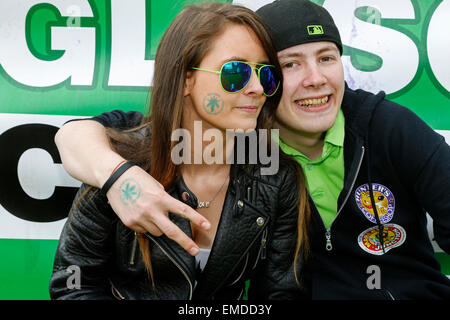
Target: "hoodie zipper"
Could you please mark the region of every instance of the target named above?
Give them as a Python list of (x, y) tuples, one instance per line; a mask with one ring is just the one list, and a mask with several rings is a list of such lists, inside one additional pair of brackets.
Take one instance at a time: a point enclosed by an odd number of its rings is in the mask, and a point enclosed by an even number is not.
[(192, 282), (191, 281), (187, 273), (186, 272), (180, 265), (161, 245), (150, 236), (147, 233), (146, 236), (154, 242), (163, 252), (175, 265), (180, 271), (189, 283), (190, 291), (188, 300), (192, 300), (193, 288)]
[(344, 200), (335, 217), (328, 228), (326, 228), (322, 218), (321, 219), (322, 222), (325, 229), (326, 247), (325, 247), (327, 251), (331, 251), (333, 248), (331, 238), (331, 228), (337, 218), (344, 207), (352, 191), (359, 173), (361, 167), (365, 152), (365, 146), (361, 146), (362, 152), (358, 165), (355, 176), (354, 177), (350, 188)]
[(389, 290), (385, 290), (390, 300), (396, 300), (392, 294)]

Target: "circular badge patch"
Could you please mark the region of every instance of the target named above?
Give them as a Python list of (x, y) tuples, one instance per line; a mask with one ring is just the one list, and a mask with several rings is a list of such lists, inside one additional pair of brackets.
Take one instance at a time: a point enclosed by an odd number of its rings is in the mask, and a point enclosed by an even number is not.
[[(392, 193), (388, 188), (384, 186), (379, 184), (373, 183), (372, 186), (376, 209), (381, 223), (384, 224), (390, 221), (394, 215), (395, 205), (395, 199)], [(374, 211), (370, 197), (369, 188), (368, 184), (364, 184), (356, 189), (355, 194), (355, 200), (358, 207), (363, 213), (367, 219), (374, 223), (377, 223), (376, 220)]]
[[(383, 255), (383, 250), (381, 246), (379, 234), (378, 226), (375, 226), (368, 229), (361, 233), (358, 237), (358, 243), (361, 248), (365, 251), (371, 254), (378, 255)], [(383, 240), (384, 244), (385, 252), (387, 252), (393, 248), (401, 246), (404, 242), (406, 238), (406, 232), (401, 226), (394, 224), (387, 224), (383, 226)]]

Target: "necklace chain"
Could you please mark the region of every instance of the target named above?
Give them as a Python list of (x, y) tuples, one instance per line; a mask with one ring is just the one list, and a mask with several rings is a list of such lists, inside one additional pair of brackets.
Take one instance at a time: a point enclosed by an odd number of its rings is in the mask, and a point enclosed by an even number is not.
[(223, 188), (229, 177), (229, 175), (227, 175), (223, 183), (220, 188), (215, 194), (209, 201), (198, 201), (198, 205), (197, 208), (203, 208), (203, 207), (207, 208), (209, 207), (211, 203), (218, 195)]

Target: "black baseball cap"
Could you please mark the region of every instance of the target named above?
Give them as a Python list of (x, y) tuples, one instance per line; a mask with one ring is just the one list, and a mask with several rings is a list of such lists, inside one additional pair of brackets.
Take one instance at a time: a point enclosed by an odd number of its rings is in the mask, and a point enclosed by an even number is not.
[(262, 7), (255, 12), (263, 18), (263, 19), (270, 28), (276, 49), (280, 51), (293, 46), (305, 43), (324, 41), (330, 41), (335, 43), (339, 49), (341, 56), (343, 51), (340, 35), (332, 17), (327, 10), (320, 6), (307, 0), (277, 0)]

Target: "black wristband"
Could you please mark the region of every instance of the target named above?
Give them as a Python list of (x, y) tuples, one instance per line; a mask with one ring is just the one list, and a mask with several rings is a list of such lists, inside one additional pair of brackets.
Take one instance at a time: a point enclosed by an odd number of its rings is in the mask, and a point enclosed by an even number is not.
[(102, 195), (106, 196), (106, 194), (109, 190), (111, 187), (124, 172), (136, 164), (130, 161), (128, 161), (123, 164), (116, 170), (114, 171), (105, 183), (101, 189), (101, 191)]

